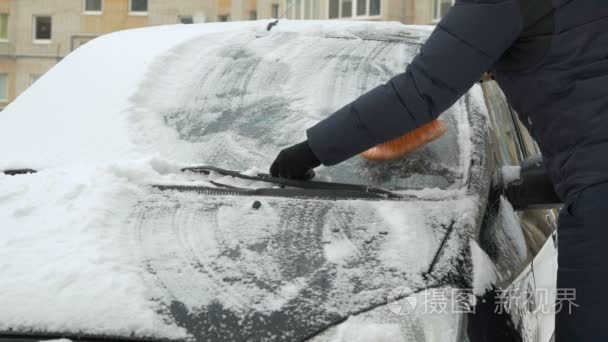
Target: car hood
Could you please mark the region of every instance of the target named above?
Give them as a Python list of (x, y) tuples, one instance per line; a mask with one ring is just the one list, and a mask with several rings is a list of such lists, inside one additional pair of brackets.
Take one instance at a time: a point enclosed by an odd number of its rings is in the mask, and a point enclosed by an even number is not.
[[(157, 292), (156, 296), (163, 299), (166, 314), (199, 340), (243, 340), (269, 338), (296, 340), (312, 335), (350, 316), (386, 303), (386, 296), (393, 288), (406, 287), (415, 291), (445, 283), (445, 278), (462, 272), (464, 264), (456, 261), (466, 255), (468, 242), (467, 225), (473, 206), (471, 200), (421, 201), (361, 201), (353, 200), (333, 201), (309, 199), (261, 198), (226, 196), (207, 196), (194, 193), (163, 192), (158, 191), (149, 194), (137, 204), (130, 220), (129, 241), (139, 263), (145, 265), (147, 286)], [(252, 205), (256, 199), (262, 204), (257, 210)]]
[[(294, 340), (315, 334), (352, 315), (384, 304), (391, 289), (405, 286), (413, 291), (436, 286), (469, 286), (470, 262), (468, 242), (474, 235), (478, 200), (459, 191), (442, 197), (403, 201), (358, 200), (328, 200), (297, 198), (210, 195), (193, 192), (161, 191), (148, 184), (177, 182), (168, 164), (157, 159), (127, 167), (121, 165), (77, 167), (48, 170), (29, 175), (0, 177), (3, 229), (0, 253), (0, 305), (11, 310), (0, 310), (0, 331), (18, 333), (48, 333), (101, 336), (211, 340), (242, 340), (267, 337)], [(257, 209), (252, 208), (255, 200), (262, 205)]]

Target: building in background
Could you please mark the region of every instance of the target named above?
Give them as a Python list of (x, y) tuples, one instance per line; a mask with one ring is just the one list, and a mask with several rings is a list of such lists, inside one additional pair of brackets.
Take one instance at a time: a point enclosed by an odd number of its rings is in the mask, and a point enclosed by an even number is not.
[(438, 21), (452, 5), (453, 0), (0, 0), (0, 109), (3, 108), (69, 53), (92, 39), (114, 31), (163, 24), (188, 24), (209, 22), (251, 20), (282, 17), (293, 19), (379, 20), (396, 21), (414, 24), (431, 24)]
[(291, 19), (302, 19), (365, 20), (397, 21), (408, 24), (433, 24), (438, 22), (447, 12), (455, 0), (281, 0), (282, 14)]

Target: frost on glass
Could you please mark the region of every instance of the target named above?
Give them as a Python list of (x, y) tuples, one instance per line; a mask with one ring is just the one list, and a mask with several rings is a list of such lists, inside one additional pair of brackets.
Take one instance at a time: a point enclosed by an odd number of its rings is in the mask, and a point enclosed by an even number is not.
[[(206, 164), (241, 171), (255, 166), (265, 171), (280, 150), (306, 139), (305, 130), (362, 94), (403, 71), (420, 48), (420, 42), (403, 34), (396, 39), (345, 34), (297, 34), (293, 32), (273, 31), (263, 34), (250, 32), (215, 34), (192, 40), (173, 49), (151, 66), (147, 77), (132, 100), (136, 112), (146, 116), (154, 115), (176, 135), (181, 144), (170, 149), (173, 156), (184, 154), (194, 163)], [(462, 124), (467, 124), (465, 101), (460, 101), (440, 118), (449, 126), (449, 132), (441, 139), (400, 160), (381, 163), (368, 162), (357, 156), (335, 167), (318, 169), (319, 180), (366, 184), (395, 189), (449, 188), (458, 184), (463, 178), (463, 165), (458, 140)], [(159, 146), (159, 150), (167, 150), (168, 146)], [(383, 108), (378, 108), (379, 116)]]

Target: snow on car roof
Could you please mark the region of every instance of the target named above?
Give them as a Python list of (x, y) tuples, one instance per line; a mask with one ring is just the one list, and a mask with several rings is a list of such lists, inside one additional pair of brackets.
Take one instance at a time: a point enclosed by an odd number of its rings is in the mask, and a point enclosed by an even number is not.
[[(215, 203), (210, 199), (196, 203), (192, 195), (161, 195), (144, 185), (155, 183), (169, 184), (184, 181), (178, 169), (185, 162), (195, 162), (196, 151), (180, 150), (183, 145), (175, 133), (167, 133), (165, 126), (153, 124), (138, 105), (138, 97), (144, 96), (150, 68), (177, 51), (175, 47), (211, 34), (238, 32), (266, 35), (266, 21), (254, 22), (154, 27), (111, 34), (94, 40), (75, 51), (44, 76), (0, 114), (0, 169), (33, 168), (41, 171), (36, 174), (14, 177), (0, 174), (0, 290), (0, 307), (14, 309), (0, 311), (0, 330), (64, 332), (124, 336), (156, 336), (182, 339), (193, 333), (167, 315), (168, 307), (176, 297), (190, 309), (203, 308), (215, 294), (211, 291), (191, 297), (183, 286), (176, 294), (149, 280), (152, 265), (164, 282), (175, 277), (173, 273), (190, 264), (181, 259), (162, 258), (163, 235), (140, 237), (141, 245), (133, 245), (133, 215), (146, 218), (149, 210), (160, 214), (169, 203), (200, 213), (199, 203)], [(457, 220), (459, 227), (473, 224), (478, 200), (462, 190), (463, 182), (447, 190), (426, 190), (415, 193), (422, 198), (428, 197), (438, 201), (431, 203), (410, 203), (406, 205), (344, 201), (329, 207), (328, 212), (341, 212), (337, 208), (358, 208), (374, 213), (392, 235), (392, 240), (383, 242), (379, 262), (398, 271), (413, 270), (421, 273), (429, 263), (446, 227), (435, 228)], [(370, 39), (381, 37), (419, 41), (425, 36), (425, 28), (408, 28), (398, 23), (312, 22), (281, 21), (273, 30), (277, 32)], [(251, 308), (262, 311), (275, 309), (296, 292), (299, 282), (286, 282), (282, 292), (268, 294), (260, 289), (244, 287), (257, 302)], [(459, 130), (458, 143), (461, 147), (457, 168), (463, 173), (467, 171), (471, 148), (466, 112), (470, 108), (461, 103), (455, 106), (454, 113)], [(319, 254), (342, 273), (341, 264), (358, 258), (343, 240), (329, 237)], [(359, 297), (340, 292), (326, 307), (347, 315), (361, 308), (372, 293), (358, 293)], [(205, 235), (212, 240), (219, 229), (229, 229), (230, 224), (203, 223), (209, 229), (194, 236), (213, 246), (225, 247), (218, 240), (204, 241)], [(238, 199), (226, 207), (224, 217), (238, 228), (238, 213), (243, 212), (247, 200)], [(406, 254), (400, 254), (395, 242), (413, 247)], [(456, 255), (464, 245), (455, 242), (446, 244)], [(388, 275), (375, 280), (387, 280), (385, 286), (395, 285), (396, 277)], [(424, 282), (419, 275), (412, 275), (412, 284), (421, 286)], [(257, 224), (264, 234), (273, 233), (264, 224)], [(169, 102), (156, 93), (159, 106)], [(275, 200), (272, 205), (282, 208), (285, 203)], [(145, 201), (168, 196), (168, 201)], [(471, 102), (480, 100), (477, 88)], [(195, 222), (189, 221), (189, 228), (201, 228)], [(143, 242), (159, 248), (144, 249)], [(406, 217), (416, 217), (415, 222), (406, 222)], [(333, 226), (328, 223), (323, 227), (332, 232)], [(346, 271), (339, 281), (349, 280)], [(336, 286), (333, 290), (342, 291), (344, 286)], [(243, 241), (245, 247), (256, 241)], [(268, 271), (270, 279), (277, 275)], [(331, 222), (340, 222), (340, 215)], [(222, 304), (229, 307), (229, 299)]]

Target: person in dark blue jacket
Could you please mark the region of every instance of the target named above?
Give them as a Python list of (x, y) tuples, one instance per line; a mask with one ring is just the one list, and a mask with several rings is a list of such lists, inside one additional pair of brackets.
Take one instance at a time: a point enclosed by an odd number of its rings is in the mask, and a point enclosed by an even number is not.
[(482, 73), (491, 69), (502, 89), (539, 145), (555, 188), (566, 204), (560, 215), (558, 238), (559, 260), (558, 289), (576, 289), (576, 306), (572, 314), (562, 309), (556, 316), (556, 341), (608, 341), (608, 330), (599, 323), (608, 302), (603, 290), (607, 280), (608, 244), (608, 225), (603, 214), (608, 212), (608, 0), (457, 0), (447, 15), (438, 25), (419, 53), (401, 74), (363, 95), (307, 131), (308, 140), (281, 151), (271, 168), (271, 175), (305, 180), (313, 169), (321, 164), (328, 166), (337, 164), (377, 145), (402, 135), (434, 119), (457, 101), (479, 78)]

